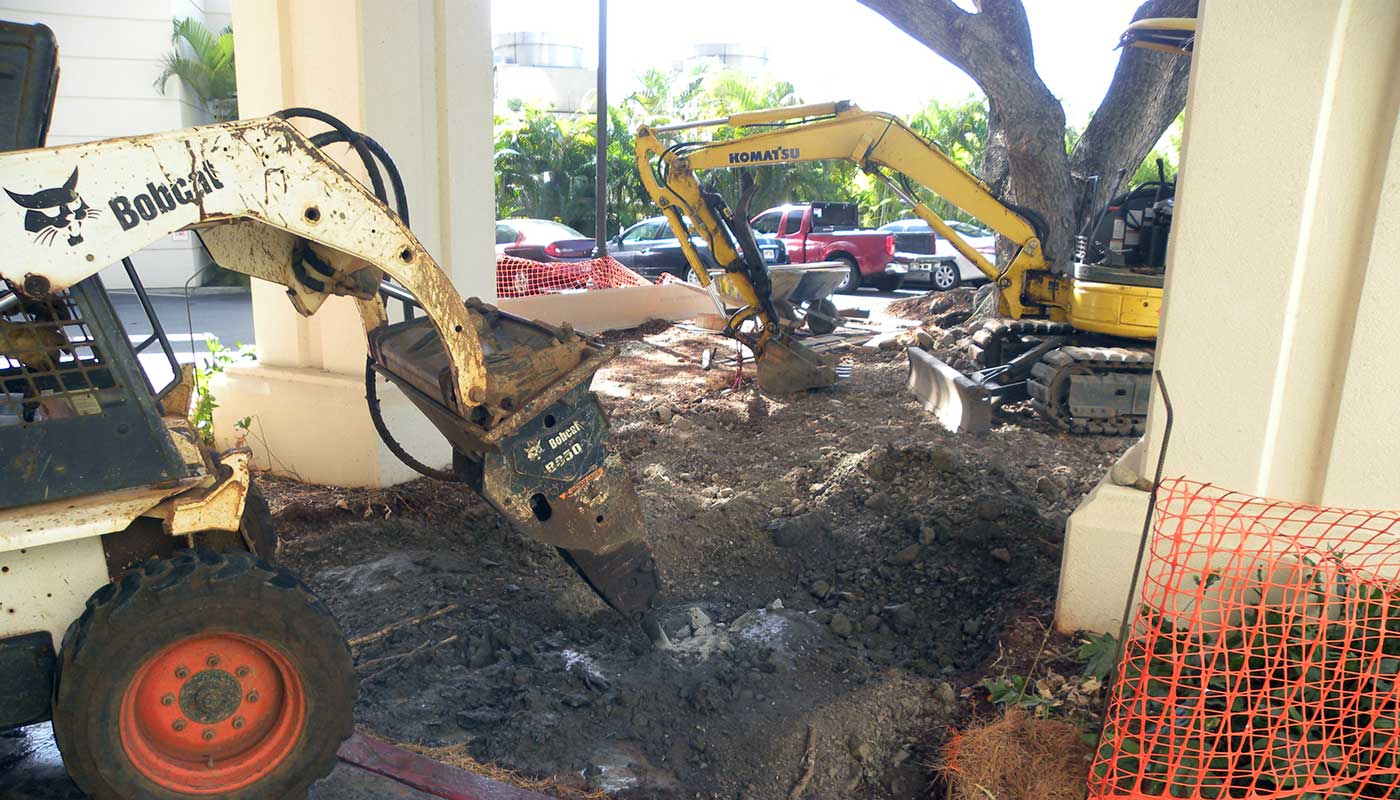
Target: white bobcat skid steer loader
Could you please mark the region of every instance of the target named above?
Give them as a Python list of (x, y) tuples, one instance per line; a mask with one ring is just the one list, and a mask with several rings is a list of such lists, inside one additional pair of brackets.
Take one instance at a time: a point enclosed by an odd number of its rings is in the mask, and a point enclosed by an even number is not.
[[(247, 452), (212, 453), (184, 420), (190, 393), (128, 256), (174, 232), (194, 229), (221, 266), (283, 285), (298, 312), (312, 315), (331, 294), (355, 298), (370, 343), (366, 382), (371, 417), (391, 450), (426, 475), (467, 483), (519, 528), (555, 546), (610, 606), (643, 623), (659, 586), (634, 489), (607, 437), (607, 420), (587, 384), (612, 351), (569, 330), (519, 320), (478, 302), (464, 302), (410, 230), (402, 183), (383, 148), (328, 115), (309, 110), (147, 136), (37, 150), (51, 111), (57, 51), (48, 28), (0, 24), (0, 58), (18, 79), (0, 84), (0, 106), (17, 121), (0, 146), (0, 277), (0, 730), (52, 718), (59, 747), (74, 781), (96, 798), (296, 798), (333, 767), (338, 744), (350, 734), (356, 682), (346, 641), (330, 613), (295, 576), (272, 562), (276, 541), (266, 505), (249, 475)], [(402, 451), (384, 426), (373, 390), (380, 374), (397, 384), (454, 446), (451, 470), (430, 469)], [(97, 275), (104, 266), (123, 262), (155, 332), (133, 347)], [(374, 189), (368, 190), (320, 149), (332, 143), (347, 143), (363, 161)], [(136, 355), (147, 347), (163, 351), (176, 376), (166, 386), (152, 386)], [(293, 117), (330, 129), (309, 138), (290, 123)], [(402, 321), (389, 322), (388, 301), (403, 306)], [(384, 171), (398, 206), (391, 212)]]

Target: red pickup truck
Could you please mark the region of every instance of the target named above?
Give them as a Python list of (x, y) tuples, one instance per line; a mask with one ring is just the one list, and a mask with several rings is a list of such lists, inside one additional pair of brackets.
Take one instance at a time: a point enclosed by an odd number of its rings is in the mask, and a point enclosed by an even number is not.
[(886, 292), (898, 289), (904, 280), (907, 268), (895, 254), (895, 237), (887, 232), (858, 229), (858, 205), (850, 203), (815, 202), (780, 206), (760, 213), (750, 221), (755, 234), (774, 236), (785, 242), (791, 263), (838, 262), (846, 264), (851, 276), (837, 291), (853, 292), (868, 284)]

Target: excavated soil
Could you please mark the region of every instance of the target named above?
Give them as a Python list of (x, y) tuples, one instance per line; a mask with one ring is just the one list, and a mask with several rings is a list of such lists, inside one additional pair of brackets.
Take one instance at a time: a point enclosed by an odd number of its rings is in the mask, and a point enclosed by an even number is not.
[(968, 687), (999, 661), (1016, 661), (1051, 614), (1066, 515), (1127, 443), (1122, 439), (1070, 438), (1014, 410), (983, 438), (949, 435), (923, 413), (904, 388), (908, 361), (901, 350), (848, 348), (854, 374), (834, 388), (787, 400), (759, 395), (748, 371), (736, 391), (733, 368), (703, 372), (699, 353), (724, 341), (677, 327), (654, 325), (612, 338), (623, 353), (594, 379), (639, 492), (665, 585), (660, 604), (676, 648), (661, 652), (599, 601), (551, 549), (506, 528), (493, 512), (462, 487), (425, 480), (380, 492), (320, 488), (269, 479), (264, 482), (282, 534), (281, 557), (326, 600), (352, 639), (362, 682), (357, 718), (373, 734), (426, 747), (455, 746), (481, 761), (626, 798), (789, 798), (913, 798), (926, 792), (939, 731), (966, 719), (976, 702)]

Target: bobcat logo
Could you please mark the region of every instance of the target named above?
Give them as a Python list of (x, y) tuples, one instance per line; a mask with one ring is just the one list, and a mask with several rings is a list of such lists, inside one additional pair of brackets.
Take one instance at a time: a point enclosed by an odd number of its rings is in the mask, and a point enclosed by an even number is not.
[(76, 190), (78, 172), (77, 167), (61, 187), (47, 189), (31, 194), (22, 194), (6, 189), (6, 193), (19, 206), (26, 209), (25, 230), (35, 235), (35, 241), (51, 245), (62, 231), (71, 247), (83, 242), (82, 227), (86, 220), (101, 215), (101, 209), (90, 208)]

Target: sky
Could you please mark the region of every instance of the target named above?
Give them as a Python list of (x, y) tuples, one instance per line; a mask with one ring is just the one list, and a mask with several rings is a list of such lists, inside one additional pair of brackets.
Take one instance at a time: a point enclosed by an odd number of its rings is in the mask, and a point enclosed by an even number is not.
[[(851, 99), (865, 109), (907, 114), (922, 107), (930, 98), (955, 102), (979, 91), (970, 78), (856, 0), (706, 0), (700, 3), (658, 3), (639, 0), (609, 0), (609, 95), (617, 100), (635, 88), (637, 75), (649, 68), (667, 69), (684, 59), (696, 43), (729, 42), (766, 48), (773, 77), (792, 82), (805, 102)], [(1038, 69), (1043, 80), (1064, 104), (1069, 122), (1081, 125), (1103, 97), (1118, 59), (1117, 40), (1141, 0), (1024, 0), (1030, 21)], [(492, 0), (493, 33), (532, 31), (562, 34), (585, 46), (585, 60), (596, 60), (597, 4), (591, 0)]]

